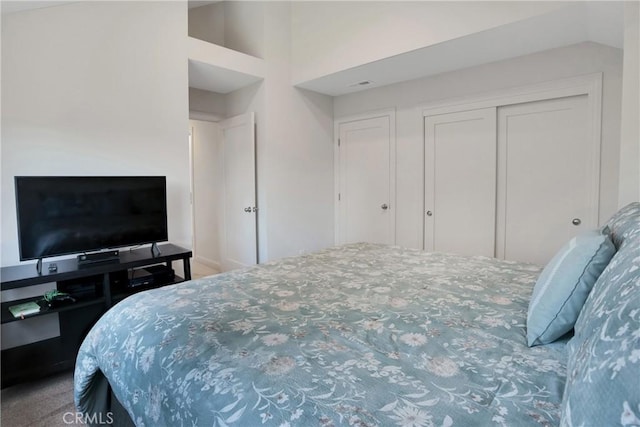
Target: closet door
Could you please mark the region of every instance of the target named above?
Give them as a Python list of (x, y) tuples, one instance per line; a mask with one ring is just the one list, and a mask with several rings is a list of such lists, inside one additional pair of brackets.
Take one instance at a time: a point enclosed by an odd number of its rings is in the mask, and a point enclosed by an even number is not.
[(424, 118), (425, 138), (425, 193), (424, 246), (425, 250), (471, 255), (494, 256), (495, 252), (496, 114), (496, 108), (482, 109), (429, 116)]
[(393, 198), (393, 183), (392, 117), (388, 115), (338, 123), (338, 182), (337, 243), (363, 242), (393, 244), (395, 240), (395, 220)]
[(498, 179), (497, 254), (499, 258), (531, 262), (544, 265), (564, 243), (583, 230), (597, 227), (597, 188), (593, 188), (599, 174), (598, 169), (594, 168), (594, 153), (587, 134), (590, 130), (587, 95), (563, 98), (532, 102), (500, 107), (498, 113), (499, 175)]

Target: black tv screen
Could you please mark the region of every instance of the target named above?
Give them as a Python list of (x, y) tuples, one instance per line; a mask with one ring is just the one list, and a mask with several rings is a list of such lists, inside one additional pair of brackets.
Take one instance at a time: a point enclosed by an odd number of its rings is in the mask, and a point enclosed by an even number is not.
[(55, 256), (166, 241), (168, 237), (167, 216), (166, 178), (161, 176), (146, 176), (124, 177), (119, 176), (99, 177), (20, 176), (15, 178), (19, 248), (21, 261)]

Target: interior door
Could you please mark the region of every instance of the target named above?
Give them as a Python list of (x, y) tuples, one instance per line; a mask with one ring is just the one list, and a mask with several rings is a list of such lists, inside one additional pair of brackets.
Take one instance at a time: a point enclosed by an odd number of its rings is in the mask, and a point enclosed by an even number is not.
[(257, 226), (256, 181), (255, 133), (255, 121), (253, 113), (248, 113), (219, 122), (222, 131), (223, 173), (224, 188), (223, 193), (224, 230), (222, 234), (222, 267), (224, 271), (257, 263)]
[(392, 130), (391, 115), (381, 116), (339, 123), (338, 128), (339, 137), (338, 156), (339, 171), (338, 186), (338, 218), (337, 243), (367, 242), (393, 244), (395, 240), (395, 209), (393, 197), (392, 142)]
[(498, 181), (498, 216), (497, 257), (530, 262), (544, 265), (564, 243), (583, 230), (597, 227), (597, 196), (593, 190), (594, 174), (599, 174), (598, 169), (593, 167), (592, 150), (585, 142), (590, 129), (588, 111), (587, 95), (576, 96), (505, 106), (498, 109), (499, 176)]
[(424, 246), (425, 250), (471, 255), (495, 256), (496, 148), (496, 108), (482, 109), (429, 116), (424, 118), (425, 140), (425, 185)]
[(222, 138), (220, 125), (216, 123), (197, 120), (190, 120), (190, 136), (191, 158), (192, 184), (191, 195), (193, 222), (193, 246), (194, 260), (217, 270), (220, 270), (220, 239), (222, 228), (222, 214), (219, 201), (222, 197), (223, 177), (221, 172), (223, 163), (221, 150)]

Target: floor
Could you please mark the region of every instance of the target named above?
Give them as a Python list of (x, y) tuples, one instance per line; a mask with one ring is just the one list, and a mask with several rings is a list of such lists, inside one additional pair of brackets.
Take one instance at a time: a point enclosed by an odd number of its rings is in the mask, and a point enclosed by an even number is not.
[(219, 273), (217, 270), (208, 266), (198, 262), (192, 259), (190, 264), (191, 266), (192, 279), (195, 279)]
[(75, 406), (73, 400), (73, 371), (69, 371), (55, 375), (39, 380), (16, 385), (3, 389), (0, 393), (0, 425), (10, 427), (51, 427), (75, 425), (84, 425), (80, 420), (76, 420)]

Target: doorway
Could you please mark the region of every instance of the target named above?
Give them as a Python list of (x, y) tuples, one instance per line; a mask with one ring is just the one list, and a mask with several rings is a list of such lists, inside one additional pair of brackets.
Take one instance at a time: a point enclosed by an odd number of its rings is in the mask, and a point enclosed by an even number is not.
[(252, 112), (214, 123), (190, 119), (191, 187), (192, 221), (194, 261), (219, 271), (226, 271), (258, 263), (257, 252), (256, 161), (255, 152), (255, 120)]

